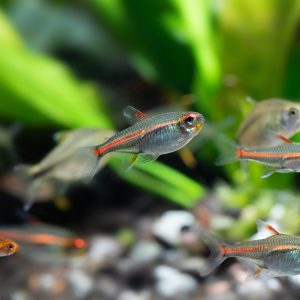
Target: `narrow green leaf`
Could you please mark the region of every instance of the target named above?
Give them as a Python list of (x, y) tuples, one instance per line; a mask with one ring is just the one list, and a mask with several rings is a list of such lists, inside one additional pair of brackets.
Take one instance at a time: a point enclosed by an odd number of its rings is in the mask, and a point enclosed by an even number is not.
[(204, 194), (205, 190), (201, 185), (177, 171), (158, 162), (152, 162), (148, 164), (141, 165), (137, 165), (129, 171), (126, 170), (118, 158), (112, 158), (109, 163), (112, 168), (126, 181), (170, 200), (171, 201), (176, 203), (185, 207), (190, 207), (197, 203)]

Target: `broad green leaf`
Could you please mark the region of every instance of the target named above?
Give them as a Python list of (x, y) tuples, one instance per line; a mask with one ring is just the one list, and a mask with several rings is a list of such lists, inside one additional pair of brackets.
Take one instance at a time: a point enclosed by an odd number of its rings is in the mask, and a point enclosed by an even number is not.
[(146, 164), (135, 165), (130, 171), (126, 171), (126, 170), (117, 157), (110, 160), (110, 165), (124, 180), (158, 195), (168, 199), (176, 203), (185, 207), (191, 207), (197, 203), (203, 196), (205, 192), (204, 188), (193, 180), (179, 172), (157, 161)]
[(0, 44), (4, 44), (12, 47), (19, 48), (23, 47), (23, 44), (21, 39), (17, 33), (12, 27), (6, 17), (4, 13), (0, 10)]
[[(25, 49), (17, 49), (9, 47), (4, 44), (0, 44), (0, 90), (5, 90), (10, 94), (12, 102), (19, 103), (23, 106), (28, 106), (28, 108), (45, 117), (45, 119), (67, 127), (89, 126), (110, 127), (110, 122), (107, 116), (93, 104), (95, 101), (87, 91), (86, 87), (79, 82), (66, 66), (48, 57), (33, 53)], [(18, 114), (19, 106), (16, 105), (11, 113)], [(0, 110), (0, 114), (4, 114), (4, 110)]]

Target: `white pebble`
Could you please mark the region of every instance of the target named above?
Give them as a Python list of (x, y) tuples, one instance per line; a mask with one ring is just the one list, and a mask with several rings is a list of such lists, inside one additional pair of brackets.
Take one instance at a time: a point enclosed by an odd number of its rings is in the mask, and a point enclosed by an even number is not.
[(153, 234), (158, 237), (172, 245), (176, 246), (180, 244), (181, 238), (181, 229), (185, 226), (191, 226), (194, 224), (195, 220), (194, 216), (190, 213), (186, 211), (181, 211), (169, 211), (165, 213), (154, 223), (153, 228)]
[(183, 273), (171, 267), (163, 265), (159, 265), (161, 266), (156, 267), (154, 271), (154, 276), (156, 280), (155, 289), (158, 294), (163, 297), (170, 299), (178, 299), (182, 300), (196, 292), (198, 285), (197, 281), (193, 277), (188, 274)]

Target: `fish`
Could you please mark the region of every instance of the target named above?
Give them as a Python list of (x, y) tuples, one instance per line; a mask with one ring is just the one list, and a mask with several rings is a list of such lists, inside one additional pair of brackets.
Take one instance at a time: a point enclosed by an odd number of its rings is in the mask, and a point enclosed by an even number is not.
[[(68, 187), (75, 182), (80, 181), (84, 181), (85, 176), (86, 164), (89, 166), (90, 157), (86, 152), (81, 149), (91, 144), (100, 142), (116, 133), (110, 129), (88, 128), (81, 128), (79, 129), (62, 131), (55, 134), (54, 138), (58, 143), (39, 163), (32, 165), (23, 164), (15, 166), (14, 173), (20, 181), (19, 185), (26, 188), (14, 191), (13, 188), (18, 184), (8, 185), (11, 192), (23, 198), (25, 202), (25, 209), (28, 210), (35, 201), (47, 201), (53, 199), (62, 199), (57, 197), (63, 195)], [(95, 168), (95, 173), (99, 171), (106, 165), (108, 157), (99, 162)], [(7, 189), (5, 183), (0, 182), (0, 185)]]
[(88, 246), (85, 240), (75, 235), (69, 231), (56, 226), (37, 224), (33, 225), (29, 225), (12, 227), (0, 228), (0, 236), (6, 238), (13, 239), (17, 241), (22, 244), (32, 244), (56, 247), (67, 249), (73, 249), (77, 250), (84, 249)]
[(246, 147), (266, 147), (279, 145), (282, 142), (272, 135), (273, 131), (280, 135), (290, 138), (291, 137), (300, 130), (300, 103), (293, 102), (282, 99), (268, 99), (260, 102), (255, 102), (255, 105), (253, 109), (242, 123), (237, 133), (237, 140), (239, 145)]
[(14, 241), (6, 239), (1, 238), (0, 241), (0, 257), (8, 256), (14, 254), (19, 249), (19, 245)]
[[(81, 179), (82, 175), (81, 169), (83, 168), (87, 157), (85, 152), (80, 150), (84, 147), (91, 144), (91, 143), (101, 141), (114, 134), (114, 131), (109, 129), (89, 128), (82, 128), (73, 130), (59, 132), (54, 135), (55, 140), (60, 143), (51, 151), (38, 163), (32, 166), (26, 165), (22, 165), (16, 166), (15, 170), (34, 179), (48, 176), (65, 182), (74, 181)], [(99, 170), (101, 166), (97, 166), (97, 171)]]
[(262, 178), (266, 178), (270, 176), (276, 172), (283, 173), (296, 172), (300, 172), (300, 143), (294, 142), (278, 134), (273, 135), (283, 143), (276, 146), (268, 147), (251, 148), (245, 147), (240, 146), (236, 144), (228, 138), (220, 135), (218, 138), (219, 140), (222, 155), (216, 160), (215, 165), (222, 165), (236, 161), (246, 162), (247, 161), (254, 161), (265, 166), (265, 169)]
[(179, 150), (199, 134), (204, 124), (204, 117), (199, 112), (170, 112), (151, 115), (148, 115), (131, 106), (127, 106), (123, 112), (125, 117), (131, 126), (117, 133), (108, 139), (103, 143), (91, 148), (93, 154), (96, 160), (96, 162), (108, 154), (113, 152), (130, 153), (132, 156), (130, 163), (129, 170), (136, 162), (143, 163), (155, 160), (161, 155), (170, 153)]
[(200, 272), (201, 276), (206, 276), (219, 266), (223, 261), (230, 257), (234, 257), (246, 262), (250, 265), (255, 266), (255, 271), (254, 275), (257, 277), (274, 277), (300, 274), (300, 236), (289, 235), (280, 233), (272, 226), (262, 221), (258, 220), (257, 223), (258, 229), (263, 228), (267, 230), (271, 235), (266, 238), (241, 242), (234, 245), (228, 245), (220, 241), (208, 231), (201, 228), (196, 228), (200, 238), (206, 243), (210, 250), (210, 254), (207, 259), (206, 263), (200, 268)]
[(86, 238), (81, 236), (74, 232), (62, 227), (38, 222), (34, 223), (10, 226), (0, 226), (0, 237), (16, 241), (20, 246), (19, 252), (21, 256), (35, 263), (44, 264), (57, 265), (61, 266), (69, 260), (79, 256), (85, 256), (89, 248), (89, 242)]

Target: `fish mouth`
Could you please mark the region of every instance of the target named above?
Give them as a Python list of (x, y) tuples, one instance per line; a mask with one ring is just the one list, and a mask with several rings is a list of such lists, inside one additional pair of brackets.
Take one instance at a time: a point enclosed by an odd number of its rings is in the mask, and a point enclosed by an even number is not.
[(197, 123), (195, 127), (197, 132), (200, 132), (203, 127), (204, 124), (201, 122), (198, 123), (198, 125)]

